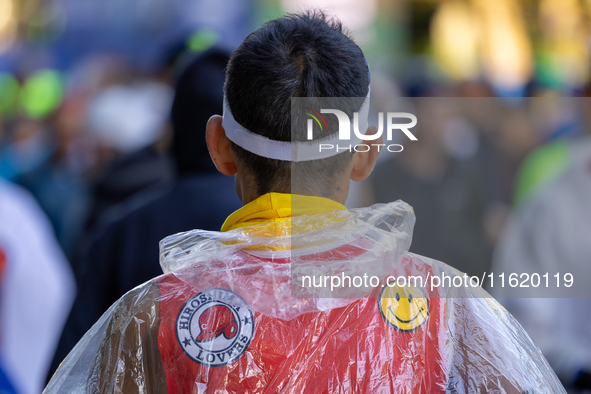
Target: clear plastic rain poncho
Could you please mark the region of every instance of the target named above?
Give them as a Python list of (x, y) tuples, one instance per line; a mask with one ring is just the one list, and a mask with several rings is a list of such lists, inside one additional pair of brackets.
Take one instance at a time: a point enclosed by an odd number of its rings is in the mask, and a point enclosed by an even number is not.
[(130, 291), (109, 309), (70, 353), (47, 386), (45, 393), (460, 393), (561, 393), (565, 391), (535, 344), (511, 315), (478, 286), (435, 286), (437, 279), (462, 277), (462, 273), (440, 262), (409, 253), (414, 216), (412, 208), (401, 201), (367, 208), (298, 216), (283, 221), (246, 227), (223, 233), (196, 230), (171, 236), (161, 241), (161, 263), (165, 274)]

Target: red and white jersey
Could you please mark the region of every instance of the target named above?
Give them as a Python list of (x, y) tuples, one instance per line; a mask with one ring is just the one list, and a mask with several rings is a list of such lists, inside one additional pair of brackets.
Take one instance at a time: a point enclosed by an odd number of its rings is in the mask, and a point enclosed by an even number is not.
[[(158, 340), (169, 393), (212, 393), (216, 392), (243, 393), (309, 392), (314, 393), (444, 393), (447, 387), (448, 365), (446, 346), (446, 326), (442, 299), (427, 297), (408, 300), (409, 294), (399, 294), (405, 299), (396, 301), (394, 288), (385, 286), (378, 297), (358, 299), (346, 306), (325, 311), (304, 313), (288, 321), (249, 311), (245, 306), (235, 307), (245, 299), (241, 294), (222, 287), (198, 290), (180, 280), (173, 273), (157, 279), (161, 295), (160, 308), (160, 326)], [(415, 315), (410, 319), (396, 318), (396, 307), (404, 302)], [(413, 255), (407, 254), (405, 264), (412, 265)], [(413, 308), (410, 304), (422, 302), (423, 308)], [(413, 264), (425, 264), (416, 258)], [(417, 325), (408, 324), (413, 317)], [(394, 296), (385, 301), (390, 291)], [(405, 305), (400, 305), (397, 309), (405, 309)]]
[[(510, 314), (480, 288), (445, 288), (431, 285), (429, 278), (455, 278), (454, 283), (465, 283), (462, 273), (440, 262), (408, 252), (414, 216), (411, 207), (401, 201), (361, 209), (305, 214), (285, 220), (220, 232), (194, 231), (170, 236), (161, 242), (161, 264), (166, 274), (132, 290), (108, 310), (68, 356), (46, 389), (46, 393), (168, 392), (173, 393), (473, 393), (564, 393), (562, 386), (537, 347)], [(335, 278), (342, 278), (335, 291)], [(367, 277), (368, 284), (356, 284)]]

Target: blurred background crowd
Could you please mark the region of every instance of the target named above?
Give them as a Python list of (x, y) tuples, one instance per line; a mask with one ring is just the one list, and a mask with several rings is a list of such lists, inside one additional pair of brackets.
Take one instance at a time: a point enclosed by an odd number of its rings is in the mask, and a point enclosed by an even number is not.
[[(38, 393), (61, 360), (111, 303), (135, 286), (159, 274), (158, 241), (166, 235), (195, 228), (219, 230), (225, 217), (240, 206), (231, 182), (216, 175), (205, 148), (204, 127), (210, 115), (221, 112), (223, 72), (228, 55), (252, 31), (266, 21), (313, 5), (339, 17), (365, 52), (372, 74), (372, 96), (402, 98), (413, 105), (421, 122), (416, 128), (419, 140), (396, 155), (383, 155), (369, 182), (353, 186), (348, 207), (403, 199), (414, 207), (418, 217), (411, 251), (436, 258), (474, 275), (532, 257), (527, 269), (535, 270), (538, 253), (556, 255), (543, 269), (564, 263), (577, 247), (576, 264), (591, 264), (585, 232), (591, 205), (591, 147), (586, 141), (591, 120), (590, 77), (591, 0), (583, 0), (221, 0), (0, 0), (0, 388), (10, 393)], [(591, 331), (574, 314), (572, 325), (577, 332), (564, 331), (561, 325), (535, 339), (542, 344), (552, 334), (572, 338), (563, 350), (576, 349), (577, 357), (556, 356), (555, 369), (572, 390), (590, 385)], [(503, 241), (527, 235), (541, 212), (548, 214), (561, 201), (575, 212), (566, 223), (570, 243), (555, 242), (557, 250), (538, 252), (543, 237), (524, 240), (521, 245), (535, 245), (523, 252)], [(571, 192), (563, 185), (564, 194), (580, 196), (575, 202), (544, 192), (578, 169), (581, 174)], [(543, 305), (514, 307), (539, 310), (549, 309)], [(589, 269), (581, 268), (582, 278), (590, 278)], [(586, 302), (579, 310), (590, 316)], [(553, 240), (564, 235), (564, 231), (548, 237)], [(546, 228), (555, 221), (546, 217)], [(521, 216), (529, 225), (519, 226)]]

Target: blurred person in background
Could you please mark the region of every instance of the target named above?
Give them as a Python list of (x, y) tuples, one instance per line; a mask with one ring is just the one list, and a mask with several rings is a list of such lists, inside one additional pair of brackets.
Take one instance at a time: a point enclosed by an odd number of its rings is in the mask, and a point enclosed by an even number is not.
[(25, 187), (33, 194), (50, 220), (59, 242), (67, 256), (72, 258), (80, 235), (84, 229), (91, 199), (88, 184), (101, 164), (98, 159), (97, 145), (86, 133), (85, 122), (89, 98), (100, 85), (111, 78), (114, 73), (112, 68), (102, 66), (101, 73), (95, 68), (82, 83), (71, 76), (51, 69), (40, 69), (25, 78), (18, 94), (17, 109), (11, 121), (3, 146), (0, 150), (0, 175)]
[(62, 102), (63, 94), (63, 83), (61, 74), (55, 70), (46, 68), (42, 68), (27, 73), (22, 76), (22, 86), (17, 83), (15, 88), (13, 108), (10, 110), (4, 106), (0, 110), (12, 118), (6, 133), (4, 143), (0, 150), (0, 177), (11, 181), (15, 181), (25, 174), (32, 172), (45, 165), (50, 161), (55, 148), (55, 139), (50, 126), (50, 119)]
[[(549, 275), (571, 273), (575, 281), (588, 281), (591, 276), (591, 244), (588, 239), (591, 232), (591, 135), (568, 140), (562, 139), (551, 143), (533, 152), (523, 163), (516, 189), (515, 199), (517, 203), (508, 221), (496, 250), (492, 270), (496, 272), (537, 274), (541, 276), (545, 273)], [(517, 290), (508, 286), (498, 287), (491, 288), (491, 293), (513, 314), (539, 346), (570, 393), (576, 393), (591, 389), (591, 304), (586, 294), (579, 294), (579, 298), (520, 298)]]
[(75, 158), (80, 158), (80, 152), (74, 148), (79, 137), (80, 129), (76, 128), (76, 120), (84, 110), (83, 103), (79, 102), (75, 105), (63, 102), (63, 76), (54, 69), (39, 69), (25, 77), (17, 96), (16, 107), (0, 149), (0, 176), (23, 186), (31, 192), (47, 215), (52, 225), (59, 243), (69, 257), (82, 227), (86, 213), (86, 187), (83, 176), (85, 166)]
[(149, 81), (137, 81), (127, 85), (115, 85), (109, 86), (96, 93), (90, 102), (87, 118), (87, 125), (90, 135), (98, 141), (100, 153), (108, 164), (94, 182), (92, 189), (92, 201), (86, 225), (90, 228), (105, 210), (145, 188), (169, 181), (172, 175), (172, 168), (167, 156), (159, 148), (157, 142), (161, 141), (166, 133), (173, 92), (168, 86), (158, 82)]
[(462, 117), (457, 109), (465, 101), (459, 101), (427, 98), (417, 100), (417, 117), (421, 120), (415, 127), (420, 138), (416, 142), (404, 147), (403, 151), (379, 163), (370, 178), (374, 203), (384, 203), (398, 199), (409, 202), (417, 212), (418, 220), (413, 233), (412, 251), (422, 255), (427, 255), (439, 260), (453, 262), (454, 267), (470, 275), (480, 275), (489, 269), (492, 249), (486, 234), (484, 220), (486, 209), (492, 200), (486, 186), (480, 164), (477, 160), (480, 147), (478, 132), (470, 122)]
[(46, 143), (50, 153), (46, 161), (36, 167), (22, 173), (15, 181), (29, 190), (35, 197), (49, 218), (59, 243), (71, 262), (79, 236), (84, 228), (90, 198), (87, 184), (89, 168), (94, 165), (94, 146), (84, 135), (82, 122), (86, 109), (86, 101), (80, 97), (67, 97), (59, 107), (45, 122), (49, 138)]
[(46, 375), (62, 329), (73, 301), (75, 293), (75, 282), (70, 266), (57, 243), (49, 222), (31, 195), (20, 187), (0, 179), (0, 377), (0, 392), (21, 394), (39, 394), (43, 388)]
[[(113, 303), (132, 288), (163, 273), (159, 263), (159, 241), (169, 235), (197, 228), (209, 230), (218, 230), (229, 213), (239, 207), (240, 202), (235, 194), (233, 181), (217, 172), (209, 156), (205, 142), (204, 131), (208, 118), (222, 110), (222, 91), (228, 54), (222, 50), (214, 48), (200, 54), (193, 54), (178, 78), (171, 114), (173, 128), (171, 153), (176, 175), (169, 185), (155, 186), (105, 211), (89, 234), (85, 250), (79, 263), (82, 271), (78, 296), (60, 342), (49, 377), (72, 348), (84, 334)], [(121, 173), (122, 187), (129, 187), (124, 181), (143, 181), (146, 177), (133, 177), (126, 173)], [(148, 171), (152, 168), (146, 165), (141, 171)]]

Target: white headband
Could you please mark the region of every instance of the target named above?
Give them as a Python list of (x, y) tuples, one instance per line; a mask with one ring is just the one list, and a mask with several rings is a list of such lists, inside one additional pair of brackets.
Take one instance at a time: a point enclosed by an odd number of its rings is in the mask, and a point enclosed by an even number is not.
[[(332, 144), (333, 146), (344, 145), (348, 148), (349, 144), (354, 146), (362, 142), (353, 132), (350, 140), (346, 141), (339, 140), (339, 133), (334, 133), (321, 139), (301, 142), (293, 141), (281, 141), (273, 140), (252, 132), (240, 125), (234, 118), (224, 95), (223, 110), (223, 120), (222, 125), (228, 138), (234, 143), (244, 149), (259, 156), (276, 160), (298, 162), (322, 159), (330, 157), (343, 152), (343, 149), (325, 149), (321, 151), (319, 148), (320, 144)], [(368, 93), (363, 104), (358, 112), (359, 116), (359, 128), (360, 132), (364, 132), (367, 128), (368, 124), (370, 89), (368, 89)]]

